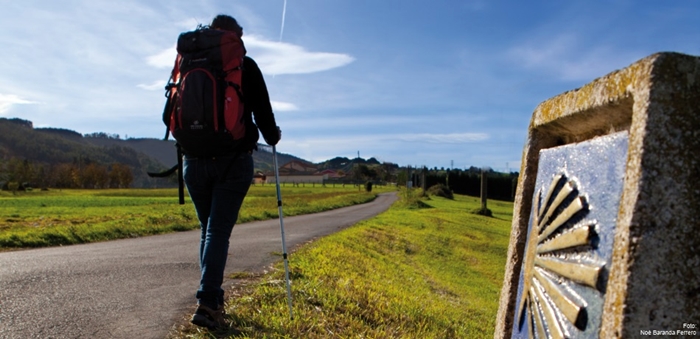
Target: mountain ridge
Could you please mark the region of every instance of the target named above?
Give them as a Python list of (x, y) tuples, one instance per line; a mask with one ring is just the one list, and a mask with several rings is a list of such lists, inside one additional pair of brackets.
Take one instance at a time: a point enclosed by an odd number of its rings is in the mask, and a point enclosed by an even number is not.
[[(91, 133), (83, 135), (70, 129), (50, 127), (34, 128), (32, 121), (17, 118), (0, 118), (0, 161), (15, 158), (47, 166), (54, 166), (61, 163), (84, 164), (94, 163), (106, 166), (116, 163), (123, 163), (130, 167), (134, 175), (133, 187), (171, 186), (175, 184), (173, 180), (154, 179), (147, 176), (146, 172), (161, 172), (177, 163), (176, 149), (174, 140), (166, 140), (151, 138), (132, 138), (122, 139), (117, 135), (112, 135), (102, 132)], [(313, 165), (320, 170), (330, 169), (348, 171), (356, 163), (371, 165), (380, 163), (375, 157), (369, 159), (336, 157), (320, 163), (315, 163), (293, 155), (277, 152), (278, 165), (283, 165), (292, 161), (299, 161)], [(273, 172), (272, 147), (260, 143), (257, 151), (253, 153), (256, 171), (266, 173)]]

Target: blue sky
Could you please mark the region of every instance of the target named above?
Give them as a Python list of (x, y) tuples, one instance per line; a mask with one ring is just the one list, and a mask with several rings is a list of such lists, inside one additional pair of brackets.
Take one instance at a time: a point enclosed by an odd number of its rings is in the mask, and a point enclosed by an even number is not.
[(32, 120), (36, 127), (68, 128), (82, 133), (105, 132), (122, 136), (161, 138), (165, 131), (160, 119), (164, 102), (163, 89), (173, 63), (177, 36), (220, 13), (232, 14), (243, 25), (246, 48), (263, 70), (283, 138), (277, 149), (317, 163), (337, 156), (370, 158), (406, 165), (461, 168), (488, 166), (501, 171), (518, 171), (530, 117), (537, 104), (564, 91), (571, 90), (656, 52), (673, 51), (700, 56), (700, 1), (542, 1), (288, 0), (282, 26), (284, 0), (155, 0), (145, 1), (61, 0), (2, 1), (0, 16), (0, 116)]

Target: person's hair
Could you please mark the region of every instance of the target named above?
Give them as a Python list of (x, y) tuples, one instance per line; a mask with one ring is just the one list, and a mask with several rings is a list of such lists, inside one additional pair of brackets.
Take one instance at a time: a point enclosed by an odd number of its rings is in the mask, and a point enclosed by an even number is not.
[(210, 29), (217, 29), (235, 32), (240, 36), (242, 35), (242, 28), (234, 18), (228, 15), (220, 14), (213, 19), (210, 25)]

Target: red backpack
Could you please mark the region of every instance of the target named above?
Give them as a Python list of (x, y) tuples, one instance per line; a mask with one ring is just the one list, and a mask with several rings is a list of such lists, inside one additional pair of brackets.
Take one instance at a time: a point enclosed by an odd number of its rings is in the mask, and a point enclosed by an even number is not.
[(244, 45), (239, 36), (233, 32), (201, 28), (180, 34), (177, 43), (178, 54), (166, 92), (167, 99), (163, 119), (178, 145), (186, 155), (198, 157), (208, 157), (231, 153), (245, 136), (245, 124), (243, 110), (243, 95), (241, 86), (243, 59), (246, 52)]

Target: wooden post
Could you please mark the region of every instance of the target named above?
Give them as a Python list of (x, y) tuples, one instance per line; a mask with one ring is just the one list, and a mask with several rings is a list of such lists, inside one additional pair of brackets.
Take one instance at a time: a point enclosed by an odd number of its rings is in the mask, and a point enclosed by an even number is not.
[(445, 180), (446, 184), (445, 185), (449, 188), (450, 188), (449, 181), (450, 170), (448, 169), (446, 173), (446, 182)]
[(487, 210), (487, 181), (486, 170), (482, 168), (481, 173), (481, 209), (483, 210)]
[(412, 178), (411, 167), (409, 166), (407, 166), (407, 173), (406, 184), (407, 190), (410, 190), (412, 187), (413, 181), (412, 183)]

